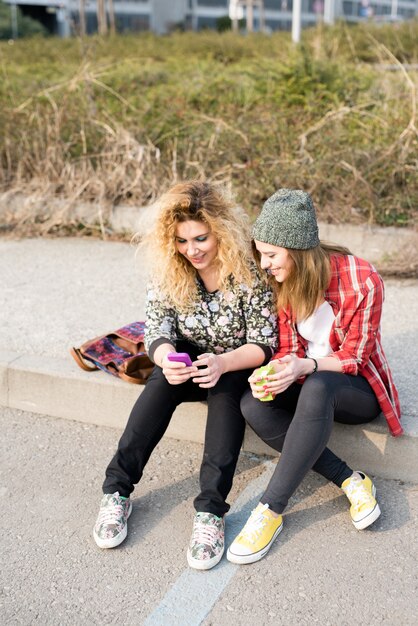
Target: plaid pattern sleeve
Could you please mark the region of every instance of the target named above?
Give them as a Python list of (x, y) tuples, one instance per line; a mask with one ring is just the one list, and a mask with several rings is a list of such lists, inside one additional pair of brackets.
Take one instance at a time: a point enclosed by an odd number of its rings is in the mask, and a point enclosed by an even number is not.
[(354, 257), (349, 256), (346, 269), (338, 279), (338, 293), (328, 290), (327, 299), (338, 302), (339, 306), (330, 339), (334, 357), (340, 361), (344, 373), (357, 375), (360, 368), (369, 361), (371, 355), (375, 348), (380, 326), (384, 293), (383, 283), (379, 275), (369, 264), (363, 265), (358, 263)]
[(331, 259), (332, 273), (330, 284), (324, 298), (332, 305), (336, 318), (329, 337), (334, 357), (341, 361), (343, 372), (354, 375), (363, 375), (369, 383), (375, 394), (392, 435), (399, 436), (403, 431), (400, 421), (400, 406), (398, 394), (381, 342), (380, 325), (384, 295), (383, 281), (372, 265), (366, 261), (351, 255), (333, 255)]

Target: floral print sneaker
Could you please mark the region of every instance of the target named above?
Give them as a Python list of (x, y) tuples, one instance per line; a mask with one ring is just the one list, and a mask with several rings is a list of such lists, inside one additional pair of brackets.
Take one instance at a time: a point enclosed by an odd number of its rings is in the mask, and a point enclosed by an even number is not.
[(207, 512), (196, 512), (194, 520), (192, 535), (187, 553), (187, 558), (189, 566), (195, 569), (206, 570), (213, 568), (221, 559), (224, 551), (224, 522), (223, 518)]
[(121, 544), (127, 536), (127, 521), (132, 511), (132, 504), (129, 498), (124, 498), (119, 495), (119, 491), (112, 494), (105, 494), (101, 501), (99, 513), (93, 532), (93, 536), (97, 545), (101, 548), (112, 548)]

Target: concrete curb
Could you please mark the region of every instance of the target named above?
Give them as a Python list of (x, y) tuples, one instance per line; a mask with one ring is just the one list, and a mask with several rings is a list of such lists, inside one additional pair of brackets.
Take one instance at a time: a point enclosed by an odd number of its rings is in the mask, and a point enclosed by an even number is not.
[[(100, 372), (86, 373), (77, 368), (70, 357), (63, 359), (26, 355), (10, 352), (0, 352), (0, 405), (21, 410), (103, 426), (108, 426), (122, 429), (132, 406), (143, 387), (129, 384)], [(357, 428), (335, 424), (329, 447), (349, 462), (351, 466), (382, 477), (418, 483), (418, 433), (416, 429), (416, 419), (404, 415), (405, 436), (398, 438), (391, 437), (383, 417), (371, 424)], [(166, 433), (168, 437), (202, 443), (204, 438), (206, 408), (204, 403), (184, 403), (178, 408)], [(243, 446), (244, 451), (277, 456), (276, 452), (261, 441), (248, 427)]]
[[(366, 224), (330, 224), (318, 221), (320, 239), (349, 247), (353, 253), (376, 264), (380, 269), (398, 261), (406, 255), (412, 265), (410, 274), (413, 275), (417, 260), (413, 253), (418, 249), (418, 231), (412, 227), (406, 228), (373, 226)], [(66, 200), (54, 199), (54, 211), (62, 211), (69, 221), (79, 221), (87, 226), (96, 227), (105, 221), (112, 233), (119, 235), (132, 234), (138, 231), (143, 220), (147, 221), (147, 207), (119, 205), (104, 210), (100, 204), (80, 203), (74, 206), (68, 204)], [(17, 220), (29, 210), (33, 214), (44, 216), (45, 212), (53, 209), (41, 198), (27, 196), (18, 193), (13, 194), (7, 192), (0, 195), (0, 212)]]
[[(320, 239), (349, 247), (353, 253), (368, 260), (373, 263), (382, 264), (393, 258), (396, 259), (405, 249), (418, 249), (418, 232), (412, 228), (382, 227), (363, 224), (330, 224), (318, 221)], [(139, 227), (140, 220), (146, 207), (138, 208), (127, 206), (119, 206), (112, 209), (109, 220), (112, 230), (117, 233), (136, 232)]]

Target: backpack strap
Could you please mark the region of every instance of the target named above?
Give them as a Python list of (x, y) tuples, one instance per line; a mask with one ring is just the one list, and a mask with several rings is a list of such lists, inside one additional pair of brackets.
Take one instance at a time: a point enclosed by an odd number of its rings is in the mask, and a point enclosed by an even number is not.
[(76, 362), (79, 366), (81, 368), (86, 371), (94, 371), (100, 369), (96, 366), (92, 365), (88, 365), (86, 361), (83, 358), (81, 354), (80, 349), (73, 347), (70, 349), (70, 353)]

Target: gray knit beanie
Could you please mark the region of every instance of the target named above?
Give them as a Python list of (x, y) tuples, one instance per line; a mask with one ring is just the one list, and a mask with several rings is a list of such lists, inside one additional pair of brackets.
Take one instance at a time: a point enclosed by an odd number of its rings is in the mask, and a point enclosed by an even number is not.
[(309, 194), (301, 190), (293, 190), (283, 188), (274, 193), (264, 204), (261, 212), (253, 225), (253, 238), (259, 241), (280, 247), (291, 249), (309, 249), (319, 245), (318, 229), (313, 202)]

